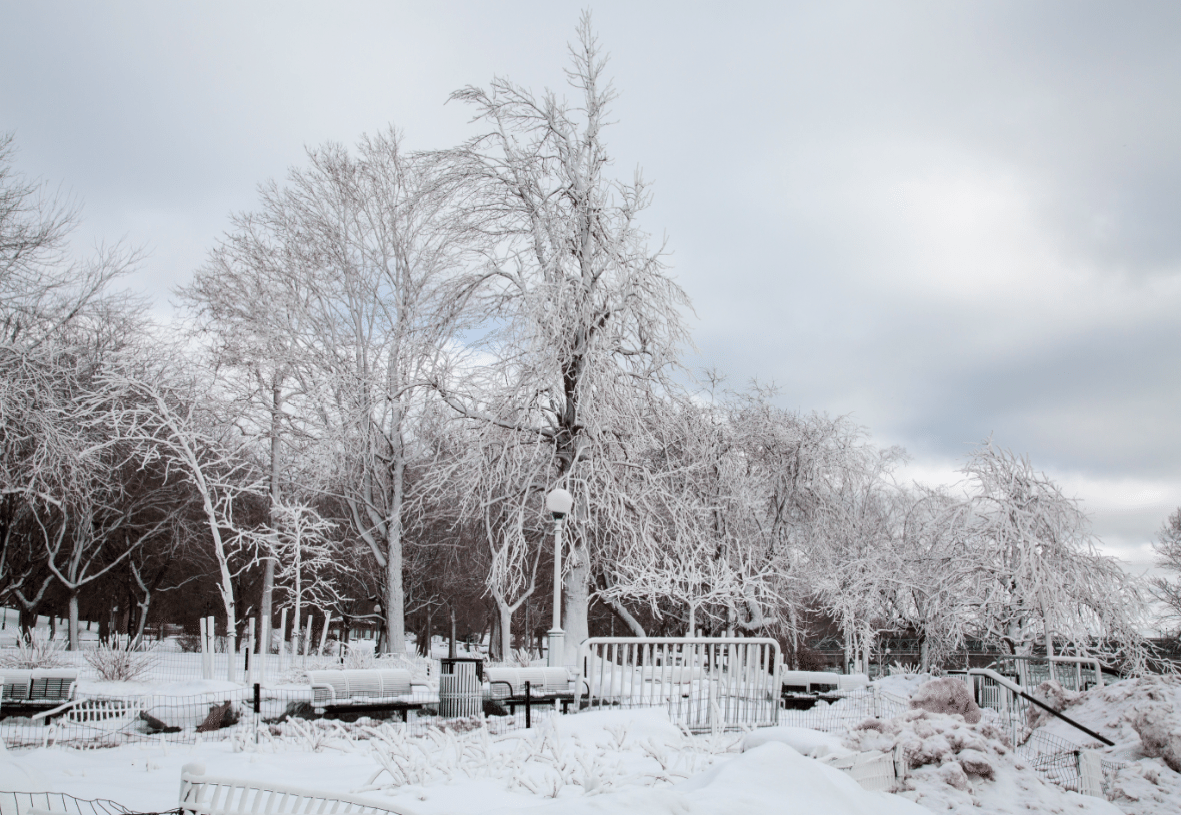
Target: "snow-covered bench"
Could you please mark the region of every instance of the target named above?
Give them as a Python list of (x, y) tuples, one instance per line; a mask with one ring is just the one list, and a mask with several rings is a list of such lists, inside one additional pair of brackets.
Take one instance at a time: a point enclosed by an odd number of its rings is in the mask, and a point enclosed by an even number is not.
[(79, 673), (77, 669), (5, 669), (3, 675), (3, 689), (0, 693), (0, 703), (8, 715), (14, 712), (10, 709), (54, 708), (70, 700)]
[(295, 815), (299, 813), (331, 813), (335, 815), (383, 815), (388, 812), (397, 815), (415, 815), (414, 811), (403, 806), (389, 803), (379, 803), (358, 796), (309, 790), (279, 784), (212, 777), (205, 775), (204, 764), (190, 763), (182, 767), (179, 808), (181, 812), (196, 815), (253, 815), (260, 812), (269, 815)]
[(401, 710), (405, 719), (406, 711), (423, 707), (427, 700), (414, 699), (410, 671), (403, 669), (337, 669), (308, 671), (306, 675), (313, 692), (313, 709), (318, 713), (348, 709), (356, 713), (362, 709)]
[(575, 699), (569, 673), (565, 667), (538, 667), (522, 668), (488, 667), (483, 670), (484, 679), (488, 684), (488, 694), (489, 698), (509, 708), (513, 713), (517, 706), (527, 703), (525, 684), (529, 683), (528, 702), (546, 703), (561, 702), (565, 708)]
[(794, 692), (809, 693), (850, 690), (868, 686), (869, 680), (865, 674), (839, 674), (822, 671), (807, 671), (781, 670), (780, 679), (784, 692)]

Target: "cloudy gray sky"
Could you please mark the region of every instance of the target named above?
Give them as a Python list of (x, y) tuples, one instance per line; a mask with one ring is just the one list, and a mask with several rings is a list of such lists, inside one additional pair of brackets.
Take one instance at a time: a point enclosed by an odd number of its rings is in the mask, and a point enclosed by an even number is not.
[(562, 85), (565, 53), (581, 8), (589, 4), (620, 95), (610, 139), (619, 173), (641, 166), (656, 188), (646, 227), (669, 241), (675, 273), (695, 303), (696, 364), (719, 366), (737, 386), (753, 377), (779, 384), (783, 406), (851, 415), (882, 443), (903, 444), (915, 458), (905, 474), (928, 481), (949, 481), (970, 444), (986, 438), (1025, 454), (1086, 503), (1107, 550), (1142, 568), (1152, 559), (1148, 543), (1168, 512), (1181, 503), (1181, 228), (1181, 6), (1175, 3), (989, 2), (638, 3), (634, 2), (268, 3), (34, 3), (0, 0), (0, 130), (16, 132), (19, 169), (71, 190), (86, 206), (78, 247), (120, 237), (151, 252), (131, 282), (169, 315), (169, 289), (186, 281), (235, 212), (254, 206), (256, 185), (300, 162), (305, 144), (346, 142), (394, 123), (413, 147), (446, 147), (471, 134), (466, 109), (445, 101), (452, 90), (502, 74), (533, 88)]

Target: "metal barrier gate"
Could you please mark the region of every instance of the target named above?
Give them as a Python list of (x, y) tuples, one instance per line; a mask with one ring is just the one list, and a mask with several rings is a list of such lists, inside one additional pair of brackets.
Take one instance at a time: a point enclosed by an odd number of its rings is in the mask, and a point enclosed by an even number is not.
[(780, 650), (777, 642), (771, 639), (737, 638), (590, 638), (581, 645), (577, 689), (579, 708), (598, 709), (641, 707), (666, 707), (672, 720), (694, 731), (717, 730), (745, 726), (758, 727), (778, 724), (780, 693)]

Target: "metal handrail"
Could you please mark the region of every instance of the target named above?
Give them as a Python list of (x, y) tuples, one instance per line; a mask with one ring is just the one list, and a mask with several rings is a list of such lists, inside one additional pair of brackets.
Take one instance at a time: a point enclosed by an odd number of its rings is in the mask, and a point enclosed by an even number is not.
[(1081, 724), (1057, 711), (1028, 693), (1021, 687), (991, 669), (981, 669), (975, 668), (967, 670), (969, 676), (985, 676), (1010, 691), (1024, 698), (1075, 728), (1107, 746), (1114, 746), (1114, 742), (1098, 734)]

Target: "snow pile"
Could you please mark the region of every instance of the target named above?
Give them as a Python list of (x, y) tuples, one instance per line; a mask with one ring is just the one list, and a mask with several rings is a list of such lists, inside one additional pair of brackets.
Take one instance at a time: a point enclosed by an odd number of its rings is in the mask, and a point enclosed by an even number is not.
[(1114, 774), (1111, 784), (1113, 794), (1112, 800), (1123, 812), (1135, 815), (1175, 815), (1181, 808), (1181, 775), (1168, 768), (1161, 758), (1145, 758), (1123, 764)]
[(738, 751), (742, 736), (694, 737), (674, 726), (663, 709), (588, 713), (574, 716), (548, 718), (540, 728), (493, 737), (487, 729), (460, 732), (431, 729), (425, 738), (409, 736), (401, 729), (389, 726), (364, 728), (371, 744), (371, 756), (379, 767), (364, 789), (392, 791), (407, 785), (421, 786), (452, 782), (458, 778), (501, 780), (509, 790), (556, 799), (567, 790), (592, 795), (623, 787), (668, 784), (685, 779), (709, 767), (718, 754)]
[(888, 720), (868, 719), (844, 739), (844, 747), (861, 752), (874, 750), (888, 753), (899, 747), (908, 769), (907, 775), (898, 794), (934, 811), (1009, 813), (1046, 812), (1073, 812), (1117, 815), (1120, 811), (1104, 800), (1070, 792), (1043, 780), (1037, 772), (1013, 752), (992, 711), (985, 711), (978, 722), (968, 723), (962, 715), (933, 713), (922, 709), (914, 709), (901, 716)]
[(1150, 757), (1160, 757), (1169, 768), (1175, 772), (1181, 773), (1181, 709), (1176, 709), (1172, 705), (1156, 703), (1136, 708), (1131, 718), (1131, 724), (1140, 736), (1143, 754)]
[(911, 709), (918, 709), (937, 714), (960, 714), (968, 724), (977, 724), (981, 719), (981, 712), (973, 698), (972, 691), (965, 682), (951, 678), (938, 678), (924, 683), (911, 695), (910, 702)]
[(930, 673), (918, 673), (914, 674), (898, 674), (880, 678), (870, 683), (880, 691), (902, 698), (909, 698), (922, 686), (934, 678)]
[(910, 802), (884, 793), (867, 792), (844, 773), (807, 758), (785, 744), (770, 741), (670, 788), (631, 788), (529, 808), (495, 810), (496, 815), (517, 815), (522, 812), (544, 815), (638, 815), (728, 815), (732, 813), (757, 813), (767, 815), (927, 815), (924, 810)]
[(1148, 676), (1124, 680), (1080, 694), (1065, 693), (1063, 699), (1063, 712), (1072, 719), (1115, 743), (1115, 747), (1105, 747), (1061, 720), (1049, 716), (1033, 731), (1033, 735), (1046, 734), (1099, 750), (1106, 759), (1117, 766), (1111, 779), (1112, 799), (1124, 812), (1142, 815), (1174, 815), (1181, 808), (1181, 724), (1181, 682), (1176, 677)]
[[(1062, 712), (1070, 718), (1119, 745), (1140, 742), (1140, 736), (1133, 724), (1139, 710), (1146, 710), (1151, 706), (1157, 706), (1158, 713), (1170, 708), (1174, 711), (1181, 711), (1181, 681), (1174, 677), (1160, 676), (1148, 676), (1141, 678), (1121, 680), (1101, 688), (1094, 688), (1082, 694), (1070, 694)], [(1088, 746), (1100, 746), (1098, 742), (1089, 739), (1077, 729), (1054, 717), (1047, 717), (1036, 731)]]

